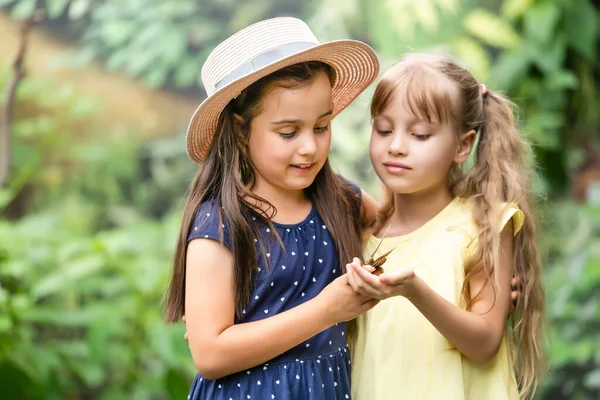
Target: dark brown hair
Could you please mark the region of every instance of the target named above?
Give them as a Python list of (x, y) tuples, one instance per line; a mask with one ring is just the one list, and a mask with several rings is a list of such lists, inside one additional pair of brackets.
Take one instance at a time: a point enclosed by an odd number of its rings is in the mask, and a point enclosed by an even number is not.
[[(206, 201), (215, 201), (219, 209), (219, 218), (226, 223), (231, 233), (231, 244), (234, 258), (235, 300), (236, 315), (241, 316), (241, 312), (249, 300), (253, 286), (253, 280), (259, 255), (253, 239), (258, 238), (260, 248), (264, 250), (265, 246), (258, 233), (256, 224), (251, 221), (252, 213), (258, 209), (272, 233), (276, 234), (271, 221), (277, 211), (267, 200), (259, 197), (252, 192), (255, 179), (255, 173), (247, 151), (250, 121), (261, 112), (262, 100), (274, 87), (297, 88), (312, 82), (319, 73), (326, 73), (333, 85), (335, 79), (334, 71), (329, 65), (319, 62), (305, 62), (281, 69), (261, 79), (247, 88), (235, 99), (230, 102), (220, 116), (218, 127), (208, 153), (188, 191), (189, 195), (183, 214), (183, 219), (175, 252), (171, 278), (166, 296), (165, 316), (166, 322), (177, 322), (183, 314), (185, 307), (185, 283), (187, 240), (190, 227), (201, 204)], [(327, 160), (313, 182), (305, 191), (326, 225), (333, 239), (342, 266), (361, 254), (359, 231), (360, 198), (347, 183), (334, 173)], [(282, 245), (281, 241), (277, 235), (276, 240)]]
[[(519, 134), (514, 115), (513, 104), (499, 93), (494, 91), (483, 92), (475, 78), (467, 71), (448, 58), (426, 54), (408, 54), (387, 71), (375, 91), (371, 107), (372, 118), (382, 113), (397, 93), (405, 95), (411, 111), (420, 118), (441, 123), (452, 123), (461, 134), (473, 130), (478, 131), (478, 142), (475, 152), (475, 165), (465, 173), (456, 165), (451, 172), (449, 185), (453, 195), (469, 199), (474, 203), (473, 216), (478, 229), (476, 253), (466, 261), (464, 268), (465, 275), (462, 293), (468, 309), (477, 298), (471, 298), (470, 283), (474, 275), (483, 270), (495, 284), (495, 266), (499, 258), (501, 231), (497, 223), (502, 203), (516, 203), (525, 216), (524, 224), (514, 239), (513, 274), (521, 278), (522, 290), (516, 312), (513, 316), (513, 358), (520, 390), (524, 396), (532, 396), (544, 370), (545, 358), (543, 340), (544, 314), (544, 296), (541, 280), (541, 264), (536, 239), (536, 217), (533, 212), (532, 180), (533, 170), (528, 146)], [(376, 230), (391, 216), (394, 210), (394, 195), (388, 191), (384, 204), (377, 218)]]

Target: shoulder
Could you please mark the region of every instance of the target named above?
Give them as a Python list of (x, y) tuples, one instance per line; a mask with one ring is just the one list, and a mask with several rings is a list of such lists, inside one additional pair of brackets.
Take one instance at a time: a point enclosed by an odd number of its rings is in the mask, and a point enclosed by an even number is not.
[(203, 238), (216, 240), (224, 243), (227, 247), (231, 248), (231, 240), (227, 223), (224, 218), (221, 211), (222, 210), (215, 199), (211, 199), (203, 202), (195, 213), (188, 235), (188, 242), (194, 239), (199, 239)]
[[(498, 230), (502, 231), (510, 221), (513, 225), (513, 235), (517, 234), (523, 226), (525, 215), (516, 203), (501, 202), (497, 204), (493, 211), (495, 215), (495, 219), (497, 223)], [(468, 216), (472, 220), (473, 213), (475, 209), (475, 202), (471, 199), (459, 199), (457, 209), (464, 217)]]
[(349, 192), (355, 201), (355, 205), (360, 222), (361, 230), (372, 226), (379, 210), (379, 205), (369, 194), (365, 192), (355, 183), (339, 175), (338, 176), (339, 178), (348, 189)]
[(360, 200), (362, 199), (362, 191), (360, 187), (357, 184), (350, 180), (338, 174), (337, 176), (340, 183), (343, 187), (345, 187), (350, 190), (353, 195)]
[(523, 225), (525, 217), (522, 211), (516, 203), (502, 203), (500, 206), (499, 216), (498, 220), (499, 226), (499, 230), (503, 230), (509, 221), (512, 221), (513, 227), (513, 235), (517, 235)]

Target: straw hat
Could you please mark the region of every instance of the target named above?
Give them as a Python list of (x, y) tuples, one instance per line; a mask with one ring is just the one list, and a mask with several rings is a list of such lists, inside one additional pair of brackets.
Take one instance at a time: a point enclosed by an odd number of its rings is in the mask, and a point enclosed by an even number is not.
[(379, 63), (376, 55), (370, 47), (362, 42), (351, 40), (340, 40), (320, 44), (308, 26), (301, 20), (289, 17), (282, 17), (262, 21), (249, 26), (225, 40), (211, 52), (202, 68), (201, 77), (208, 97), (202, 102), (193, 115), (187, 131), (187, 154), (194, 162), (199, 163), (205, 158), (216, 130), (219, 117), (225, 106), (243, 90), (261, 78), (275, 71), (294, 64), (309, 61), (321, 61), (331, 66), (335, 71), (335, 81), (332, 89), (333, 115), (338, 114), (368, 86), (373, 82), (379, 72)]

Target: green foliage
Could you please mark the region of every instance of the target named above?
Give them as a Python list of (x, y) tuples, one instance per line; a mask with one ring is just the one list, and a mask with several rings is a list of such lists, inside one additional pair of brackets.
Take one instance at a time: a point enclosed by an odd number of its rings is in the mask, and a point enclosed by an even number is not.
[[(336, 0), (323, 1), (312, 21), (320, 37), (329, 39), (346, 37), (361, 38), (372, 43), (383, 59), (382, 69), (408, 51), (439, 51), (451, 54), (492, 90), (500, 90), (516, 101), (520, 109), (523, 132), (534, 147), (542, 178), (542, 190), (551, 196), (560, 196), (567, 188), (569, 171), (575, 166), (570, 163), (570, 149), (600, 144), (599, 122), (597, 110), (600, 99), (595, 87), (595, 75), (600, 33), (597, 28), (600, 14), (589, 0), (504, 0), (498, 10), (482, 6), (480, 1), (429, 0), (416, 2), (391, 0), (375, 4), (365, 0), (352, 0), (342, 9), (335, 8)], [(365, 106), (361, 102), (350, 105), (350, 109), (362, 114), (360, 109)], [(356, 165), (363, 155), (359, 153), (350, 155)]]
[[(0, 191), (0, 210), (29, 186), (37, 193), (26, 206), (26, 217), (10, 222), (0, 218), (0, 391), (6, 398), (57, 399), (67, 398), (132, 399), (184, 398), (194, 371), (181, 326), (164, 326), (159, 305), (165, 287), (183, 196), (196, 167), (186, 159), (183, 136), (142, 144), (132, 138), (132, 132), (103, 132), (104, 139), (93, 142), (81, 137), (87, 117), (99, 109), (99, 103), (77, 94), (73, 88), (26, 78), (19, 89), (13, 141), (13, 169), (9, 188)], [(37, 5), (45, 8), (53, 30), (57, 24), (67, 24), (65, 31), (79, 39), (78, 62), (101, 58), (107, 69), (122, 71), (155, 87), (195, 87), (206, 54), (223, 38), (254, 21), (276, 15), (303, 15), (321, 40), (352, 38), (368, 41), (382, 57), (382, 70), (408, 50), (448, 51), (492, 89), (505, 91), (521, 108), (524, 134), (533, 143), (540, 170), (537, 191), (547, 195), (542, 240), (549, 253), (545, 280), (552, 337), (551, 367), (537, 395), (539, 399), (585, 399), (597, 397), (600, 387), (600, 345), (597, 334), (600, 318), (600, 210), (555, 200), (565, 196), (570, 172), (585, 151), (599, 142), (598, 97), (595, 81), (598, 77), (598, 11), (589, 0), (517, 0), (487, 1), (427, 0), (413, 1), (327, 0), (304, 2), (153, 0), (0, 0), (17, 20), (29, 17)], [(370, 133), (368, 108), (372, 87), (334, 121), (332, 155), (333, 167), (377, 197), (379, 185), (366, 152)], [(8, 80), (8, 72), (0, 69), (0, 88)]]
[(546, 233), (543, 239), (548, 248), (549, 265), (545, 278), (545, 286), (548, 303), (547, 316), (550, 322), (551, 343), (550, 354), (551, 369), (543, 382), (538, 398), (567, 399), (587, 399), (594, 398), (600, 390), (599, 370), (600, 360), (600, 338), (598, 334), (600, 327), (600, 208), (592, 206), (585, 208), (568, 203), (550, 205), (546, 210)]
[[(36, 185), (48, 191), (61, 182), (58, 167), (72, 159), (70, 153), (62, 151), (74, 137), (77, 129), (81, 129), (86, 118), (98, 110), (99, 104), (96, 100), (75, 93), (73, 87), (68, 84), (59, 85), (58, 88), (46, 81), (32, 78), (25, 78), (20, 81), (16, 95), (14, 120), (11, 129), (11, 173), (9, 186), (0, 190), (0, 210), (10, 203), (25, 185)], [(5, 87), (11, 73), (8, 69), (0, 69), (0, 87)]]
[(0, 311), (0, 387), (5, 398), (61, 399), (70, 394), (85, 393), (98, 399), (119, 399), (180, 398), (187, 390), (193, 373), (193, 369), (181, 326), (165, 326), (162, 320), (160, 303), (163, 292), (178, 221), (177, 215), (170, 214), (161, 220), (147, 220), (102, 231), (93, 231), (94, 221), (78, 221), (73, 213), (84, 212), (86, 207), (71, 199), (62, 204), (29, 215), (15, 224), (0, 220)]
[(229, 35), (256, 21), (279, 15), (298, 15), (302, 13), (301, 2), (292, 1), (266, 2), (259, 0), (238, 1), (142, 0), (40, 0), (0, 0), (0, 5), (12, 5), (11, 14), (15, 19), (23, 19), (33, 14), (36, 4), (46, 10), (48, 18), (72, 21), (75, 35), (81, 38), (82, 50), (78, 57), (77, 64), (96, 58), (104, 59), (107, 70), (120, 70), (132, 77), (142, 77), (147, 84), (153, 87), (161, 87), (167, 84), (181, 88), (186, 88), (198, 83), (202, 63), (214, 47)]

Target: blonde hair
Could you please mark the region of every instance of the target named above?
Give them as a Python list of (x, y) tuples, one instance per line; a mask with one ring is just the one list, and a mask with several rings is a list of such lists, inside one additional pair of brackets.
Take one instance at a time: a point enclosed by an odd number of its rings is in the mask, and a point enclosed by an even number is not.
[[(484, 269), (489, 279), (496, 276), (495, 266), (499, 258), (501, 234), (497, 221), (502, 203), (516, 203), (525, 216), (523, 226), (514, 239), (513, 267), (514, 275), (520, 278), (522, 287), (516, 313), (511, 317), (513, 328), (510, 339), (516, 375), (522, 397), (532, 397), (545, 370), (544, 327), (544, 295), (541, 283), (541, 264), (536, 241), (536, 219), (531, 208), (534, 202), (531, 190), (533, 168), (529, 161), (529, 147), (520, 136), (515, 121), (513, 104), (497, 92), (482, 90), (474, 77), (467, 71), (448, 58), (426, 54), (409, 54), (402, 58), (387, 71), (376, 88), (371, 105), (371, 117), (376, 117), (387, 107), (396, 93), (403, 93), (412, 112), (417, 116), (431, 122), (452, 123), (460, 133), (475, 130), (478, 134), (478, 143), (475, 149), (475, 164), (469, 171), (463, 172), (458, 165), (453, 166), (448, 184), (453, 195), (471, 199), (474, 205), (473, 216), (478, 229), (476, 252), (466, 262), (464, 267), (465, 277), (461, 293), (468, 310), (478, 296), (471, 298), (470, 283), (474, 275)], [(379, 229), (394, 211), (394, 194), (386, 190), (384, 204), (377, 218), (375, 229)]]

